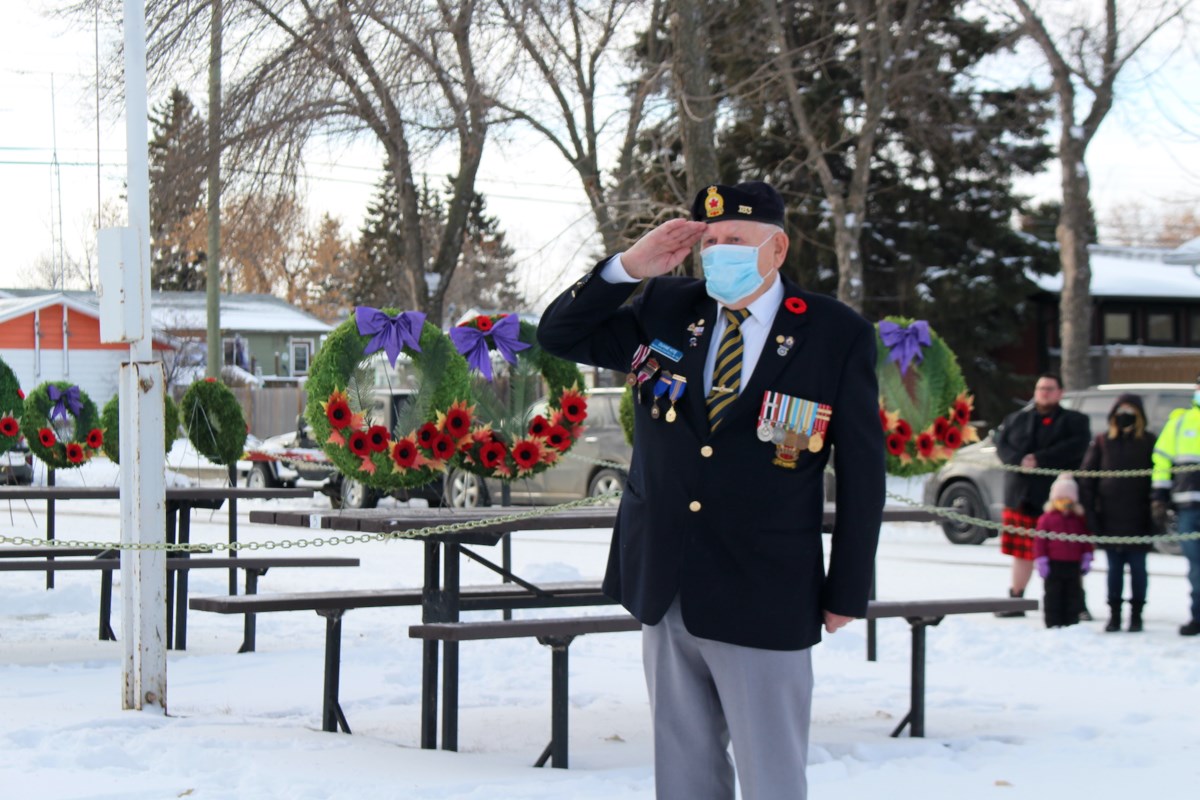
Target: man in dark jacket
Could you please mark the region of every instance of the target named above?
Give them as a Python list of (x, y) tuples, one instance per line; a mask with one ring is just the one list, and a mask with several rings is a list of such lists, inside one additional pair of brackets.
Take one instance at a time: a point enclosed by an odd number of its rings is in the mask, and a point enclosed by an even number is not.
[[(764, 182), (709, 186), (695, 197), (691, 220), (671, 220), (654, 229), (624, 253), (608, 258), (552, 303), (541, 320), (538, 340), (547, 351), (580, 362), (633, 373), (637, 395), (633, 457), (613, 536), (604, 589), (643, 623), (643, 654), (654, 728), (656, 787), (658, 800), (733, 800), (735, 775), (727, 751), (731, 742), (745, 800), (804, 798), (812, 688), (811, 645), (866, 612), (883, 504), (884, 452), (877, 403), (875, 331), (863, 318), (831, 297), (807, 292), (777, 273), (788, 251), (782, 198)], [(823, 479), (832, 444), (837, 474), (837, 514), (827, 575), (822, 543)], [(706, 280), (667, 276), (699, 243)], [(626, 303), (643, 279), (643, 293)]]
[[(1057, 375), (1047, 373), (1038, 377), (1034, 392), (1034, 405), (1006, 416), (996, 436), (997, 455), (1004, 464), (1029, 468), (1077, 470), (1089, 444), (1090, 424), (1086, 415), (1060, 407), (1063, 386)], [(1035, 530), (1036, 520), (1046, 502), (1055, 476), (1006, 471), (1003, 524)], [(1001, 536), (1001, 552), (1013, 557), (1010, 597), (1022, 597), (1033, 572), (1033, 538), (1006, 530)], [(997, 612), (997, 616), (1024, 616), (1024, 612)]]

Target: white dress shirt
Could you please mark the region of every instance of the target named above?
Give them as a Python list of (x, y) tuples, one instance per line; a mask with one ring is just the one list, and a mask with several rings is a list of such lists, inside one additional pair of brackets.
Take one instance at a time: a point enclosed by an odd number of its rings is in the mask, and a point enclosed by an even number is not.
[[(776, 273), (772, 273), (772, 284), (768, 290), (747, 307), (751, 314), (741, 324), (743, 351), (740, 386), (743, 391), (748, 384), (760, 356), (783, 298), (782, 282)], [(714, 327), (706, 359), (704, 373), (704, 391), (706, 396), (711, 391), (713, 374), (719, 343), (727, 325), (723, 306), (718, 303), (716, 320), (704, 320)], [(639, 283), (640, 279), (630, 276), (624, 268), (621, 259), (621, 253), (610, 258), (601, 271), (599, 276), (608, 283)]]

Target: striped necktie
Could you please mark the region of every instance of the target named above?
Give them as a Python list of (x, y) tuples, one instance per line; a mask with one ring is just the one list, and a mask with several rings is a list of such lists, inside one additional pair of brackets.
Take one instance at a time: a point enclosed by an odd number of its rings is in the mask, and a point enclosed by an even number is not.
[(739, 392), (744, 345), (740, 325), (751, 314), (748, 309), (731, 310), (724, 309), (727, 325), (720, 341), (714, 366), (711, 389), (707, 398), (708, 415), (711, 431), (715, 431), (726, 413), (737, 398)]

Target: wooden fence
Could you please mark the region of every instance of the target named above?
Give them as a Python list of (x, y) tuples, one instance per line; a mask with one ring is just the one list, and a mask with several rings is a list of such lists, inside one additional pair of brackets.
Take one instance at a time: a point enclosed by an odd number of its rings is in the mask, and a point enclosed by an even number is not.
[(1191, 383), (1196, 380), (1200, 367), (1200, 353), (1194, 354), (1134, 355), (1108, 355), (1108, 368), (1105, 383)]
[(261, 439), (295, 430), (297, 417), (304, 412), (306, 398), (304, 389), (293, 387), (251, 389), (244, 387), (230, 389), (240, 402), (251, 434)]

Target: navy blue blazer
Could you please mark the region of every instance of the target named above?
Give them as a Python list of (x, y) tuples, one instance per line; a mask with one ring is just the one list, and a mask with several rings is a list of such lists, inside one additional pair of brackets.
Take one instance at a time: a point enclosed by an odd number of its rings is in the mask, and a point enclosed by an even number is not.
[[(801, 298), (807, 308), (800, 314), (781, 306), (753, 373), (716, 433), (709, 430), (702, 375), (718, 308), (698, 279), (662, 277), (649, 280), (640, 296), (627, 303), (637, 284), (611, 284), (599, 277), (600, 266), (551, 303), (540, 323), (537, 339), (548, 352), (582, 363), (628, 372), (637, 346), (659, 340), (683, 353), (677, 362), (654, 353), (662, 368), (687, 377), (687, 390), (676, 406), (678, 420), (652, 419), (649, 404), (635, 404), (635, 437), (631, 467), (615, 526), (603, 590), (645, 624), (657, 624), (678, 595), (684, 623), (693, 635), (738, 645), (777, 650), (799, 650), (820, 641), (824, 610), (861, 618), (866, 610), (883, 507), (885, 466), (883, 437), (878, 412), (874, 327), (838, 300), (802, 291), (795, 283), (784, 279), (785, 298)], [(756, 437), (758, 413), (767, 389), (832, 406), (825, 447), (815, 454), (802, 450), (792, 470), (775, 465), (776, 447)], [(829, 570), (825, 575), (822, 538), (823, 474), (833, 445), (837, 512)], [(693, 347), (688, 326), (702, 319), (704, 329)], [(777, 336), (794, 338), (790, 349), (776, 345)]]

